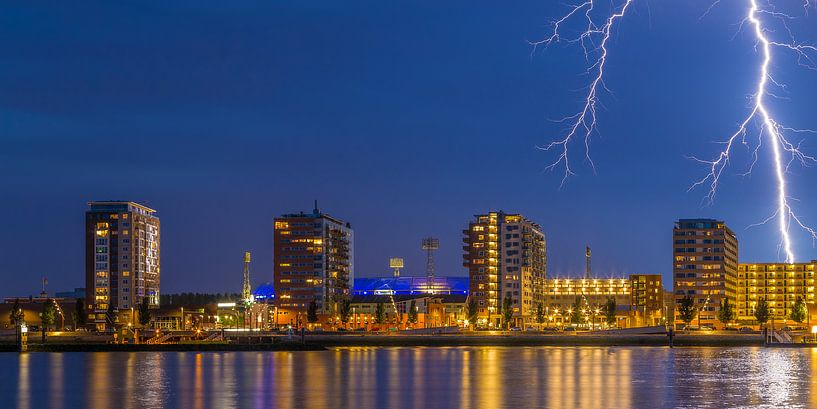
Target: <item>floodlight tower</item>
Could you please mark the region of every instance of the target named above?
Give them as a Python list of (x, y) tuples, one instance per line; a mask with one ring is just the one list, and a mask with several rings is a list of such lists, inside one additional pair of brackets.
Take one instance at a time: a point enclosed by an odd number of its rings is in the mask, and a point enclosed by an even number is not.
[(422, 249), (426, 251), (427, 253), (426, 273), (427, 277), (427, 292), (430, 293), (432, 292), (433, 281), (434, 277), (434, 260), (433, 256), (434, 252), (439, 249), (439, 240), (435, 238), (431, 237), (427, 237), (422, 240)]
[(247, 305), (253, 301), (251, 286), (250, 283), (249, 269), (249, 265), (251, 260), (251, 252), (245, 252), (244, 255), (243, 280), (242, 294), (242, 298)]
[(389, 265), (394, 271), (394, 278), (399, 278), (400, 276), (400, 269), (404, 268), (404, 262), (403, 258), (390, 258)]

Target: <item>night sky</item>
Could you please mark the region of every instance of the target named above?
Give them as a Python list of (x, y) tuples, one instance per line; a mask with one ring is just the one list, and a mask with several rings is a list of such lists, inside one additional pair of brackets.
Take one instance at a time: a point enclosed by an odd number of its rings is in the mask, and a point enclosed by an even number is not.
[[(562, 126), (551, 121), (578, 110), (586, 65), (580, 49), (563, 44), (532, 52), (526, 41), (541, 38), (548, 31), (548, 21), (566, 10), (560, 2), (548, 0), (503, 2), (413, 1), (210, 2), (16, 2), (4, 4), (0, 22), (0, 297), (38, 293), (41, 276), (49, 279), (51, 292), (84, 285), (84, 213), (88, 200), (135, 200), (157, 209), (162, 222), (162, 291), (241, 291), (242, 251), (253, 252), (253, 283), (272, 280), (272, 218), (283, 213), (311, 210), (315, 198), (324, 212), (350, 222), (355, 230), (356, 276), (388, 275), (388, 257), (404, 256), (407, 275), (421, 275), (425, 264), (419, 241), (425, 235), (439, 236), (438, 275), (463, 275), (461, 232), (473, 214), (494, 210), (521, 213), (542, 225), (548, 237), (548, 274), (563, 276), (583, 272), (585, 244), (592, 245), (594, 270), (601, 275), (659, 272), (671, 284), (671, 228), (677, 217), (724, 218), (740, 237), (740, 261), (778, 261), (778, 234), (773, 226), (746, 228), (774, 212), (770, 157), (763, 152), (753, 175), (744, 178), (748, 150), (740, 148), (713, 206), (701, 203), (706, 191), (686, 189), (706, 171), (686, 156), (710, 157), (747, 112), (759, 61), (751, 34), (738, 32), (745, 1), (726, 0), (700, 20), (710, 1), (637, 1), (613, 38), (606, 84), (615, 94), (605, 93), (592, 150), (598, 173), (582, 162), (582, 149), (575, 145), (573, 161), (577, 174), (560, 190), (561, 173), (544, 171), (555, 156), (535, 148), (558, 137)], [(776, 79), (789, 85), (772, 104), (775, 115), (792, 127), (817, 129), (817, 73), (797, 67), (793, 55), (777, 52)], [(792, 167), (791, 190), (803, 220), (817, 226), (815, 168)], [(791, 23), (800, 40), (817, 40), (816, 11)], [(795, 252), (800, 261), (817, 257), (809, 237), (795, 230)], [(817, 154), (817, 135), (802, 135), (804, 149)], [(800, 2), (789, 2), (801, 17)]]

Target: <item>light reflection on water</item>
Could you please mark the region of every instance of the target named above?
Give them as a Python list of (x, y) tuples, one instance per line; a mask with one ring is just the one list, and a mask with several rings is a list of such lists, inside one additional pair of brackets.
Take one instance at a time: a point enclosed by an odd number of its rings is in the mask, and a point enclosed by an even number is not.
[(564, 407), (568, 408), (749, 407), (817, 407), (817, 349), (711, 348), (530, 348), (460, 347), (456, 348), (346, 348), (317, 352), (131, 353), (0, 353), (0, 406), (22, 409), (42, 408), (153, 408), (157, 407), (212, 408), (432, 408), (436, 407), (483, 408)]

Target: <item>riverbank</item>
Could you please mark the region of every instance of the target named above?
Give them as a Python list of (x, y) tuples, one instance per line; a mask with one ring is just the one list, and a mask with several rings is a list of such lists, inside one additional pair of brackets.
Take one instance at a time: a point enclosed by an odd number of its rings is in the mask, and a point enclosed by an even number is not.
[[(664, 334), (592, 334), (588, 333), (572, 334), (513, 334), (503, 333), (495, 334), (473, 333), (471, 334), (427, 335), (334, 334), (314, 334), (306, 335), (304, 344), (297, 339), (289, 340), (284, 337), (275, 337), (275, 342), (194, 342), (163, 344), (114, 344), (102, 342), (73, 342), (55, 339), (43, 344), (34, 341), (28, 345), (31, 352), (109, 352), (146, 351), (161, 352), (184, 351), (313, 351), (339, 347), (451, 347), (468, 346), (529, 347), (545, 346), (572, 347), (595, 346), (600, 347), (625, 346), (668, 347), (668, 337)], [(745, 334), (725, 333), (701, 334), (680, 334), (674, 337), (674, 347), (755, 347), (763, 345), (763, 338), (758, 334)], [(0, 351), (10, 352), (15, 350), (14, 344), (4, 343), (0, 345)]]
[[(307, 336), (305, 341), (327, 347), (398, 347), (402, 346), (419, 347), (491, 346), (515, 347), (552, 346), (568, 347), (575, 346), (668, 346), (668, 337), (664, 335), (598, 335), (594, 334), (558, 335), (481, 335), (459, 334), (457, 335), (418, 335), (414, 336), (388, 335), (335, 335)], [(730, 334), (696, 335), (683, 334), (674, 337), (674, 347), (750, 347), (763, 345), (763, 338), (757, 334)]]
[[(324, 346), (311, 343), (303, 344), (299, 342), (277, 342), (275, 343), (253, 344), (207, 343), (154, 344), (118, 344), (96, 343), (49, 343), (43, 344), (35, 343), (29, 344), (29, 352), (189, 352), (255, 351), (318, 351), (327, 350)], [(10, 344), (0, 344), (0, 352), (16, 352), (15, 346)]]

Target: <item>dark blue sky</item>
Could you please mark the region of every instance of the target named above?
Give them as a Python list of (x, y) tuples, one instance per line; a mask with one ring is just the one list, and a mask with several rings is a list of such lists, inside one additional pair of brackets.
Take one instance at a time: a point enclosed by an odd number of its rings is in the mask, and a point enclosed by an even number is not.
[[(83, 285), (83, 213), (89, 200), (114, 198), (141, 201), (157, 209), (162, 220), (162, 291), (240, 291), (242, 250), (253, 251), (253, 282), (271, 280), (272, 217), (311, 208), (314, 198), (325, 212), (351, 222), (356, 232), (356, 275), (386, 275), (388, 257), (404, 256), (409, 274), (420, 274), (425, 265), (419, 242), (425, 235), (439, 236), (438, 271), (445, 275), (465, 275), (461, 262), (461, 232), (471, 215), (494, 209), (522, 213), (541, 224), (547, 233), (550, 275), (582, 272), (584, 245), (592, 245), (594, 269), (601, 274), (659, 272), (670, 282), (672, 222), (679, 217), (722, 217), (739, 235), (741, 260), (779, 260), (774, 227), (746, 228), (774, 210), (769, 157), (763, 153), (752, 177), (736, 176), (745, 169), (745, 148), (730, 169), (714, 206), (701, 206), (704, 191), (685, 191), (705, 171), (685, 155), (713, 156), (717, 145), (745, 115), (758, 61), (750, 34), (735, 34), (744, 13), (742, 1), (725, 1), (700, 21), (709, 1), (637, 2), (612, 39), (607, 84), (614, 94), (603, 94), (598, 137), (592, 142), (597, 175), (575, 155), (576, 176), (560, 191), (561, 174), (543, 171), (554, 156), (534, 148), (557, 137), (561, 127), (548, 120), (575, 112), (585, 83), (583, 56), (577, 48), (559, 45), (532, 54), (526, 41), (544, 36), (550, 19), (566, 10), (556, 2), (539, 0), (506, 3), (462, 1), (244, 2), (107, 2), (6, 4), (0, 18), (0, 248), (1, 296), (38, 292), (39, 278), (47, 275), (54, 291)], [(793, 56), (779, 53), (774, 67), (778, 80), (788, 83), (788, 100), (772, 101), (777, 116), (791, 126), (816, 128), (817, 73), (795, 68)], [(792, 191), (804, 220), (817, 225), (815, 169), (793, 168)], [(817, 40), (817, 12), (793, 23), (800, 38)], [(817, 252), (805, 235), (795, 232), (798, 259), (817, 258)], [(804, 148), (817, 153), (817, 136), (805, 135)]]

